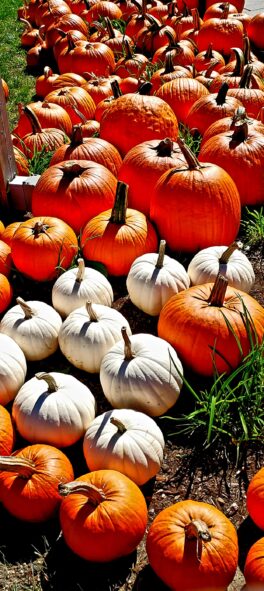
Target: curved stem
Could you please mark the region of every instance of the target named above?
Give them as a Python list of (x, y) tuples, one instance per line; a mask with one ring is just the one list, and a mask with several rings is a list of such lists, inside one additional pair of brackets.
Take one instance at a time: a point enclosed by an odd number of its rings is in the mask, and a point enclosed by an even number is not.
[(26, 106), (24, 108), (24, 112), (31, 125), (33, 134), (41, 133), (42, 131), (42, 127), (41, 129), (40, 123), (37, 116), (30, 107)]
[(110, 419), (110, 423), (117, 427), (118, 431), (122, 434), (126, 432), (127, 430), (123, 423), (118, 419), (114, 417), (111, 417)]
[(159, 246), (159, 251), (157, 261), (155, 266), (159, 269), (163, 267), (165, 252), (166, 246), (166, 242), (165, 240), (161, 240)]
[(51, 393), (58, 391), (58, 386), (53, 376), (52, 377), (49, 373), (43, 372), (39, 372), (35, 374), (35, 377), (39, 380), (43, 380), (47, 383), (48, 387), (48, 392)]
[(32, 32), (33, 28), (31, 24), (28, 20), (24, 18), (21, 18), (18, 20), (26, 25), (26, 30), (25, 28), (24, 33)]
[(239, 244), (236, 242), (234, 242), (224, 251), (219, 259), (219, 264), (227, 264), (232, 254), (235, 250), (239, 249)]
[(25, 319), (31, 319), (34, 315), (34, 313), (30, 306), (25, 302), (23, 298), (19, 297), (16, 298), (16, 303), (21, 307), (24, 313), (25, 317)]
[(28, 478), (36, 472), (36, 467), (34, 462), (30, 459), (16, 456), (0, 456), (0, 470), (10, 472), (17, 472), (20, 477)]
[(191, 522), (185, 526), (185, 535), (188, 540), (195, 539), (205, 541), (211, 541), (211, 535), (209, 529), (207, 525), (204, 521), (198, 519), (196, 520), (189, 521)]
[(172, 59), (172, 55), (170, 51), (166, 53), (165, 60), (164, 69), (163, 74), (168, 74), (173, 72), (174, 71), (174, 67)]
[(91, 322), (97, 322), (98, 320), (98, 318), (95, 312), (91, 301), (87, 301), (85, 305)]
[(127, 362), (128, 361), (132, 360), (134, 356), (132, 351), (131, 342), (127, 334), (127, 330), (126, 327), (122, 327), (121, 331), (124, 342), (124, 358)]
[(251, 79), (253, 71), (253, 66), (249, 65), (247, 65), (244, 70), (244, 72), (242, 76), (239, 84), (239, 88), (250, 88)]
[(242, 50), (238, 48), (232, 48), (233, 53), (235, 54), (236, 64), (234, 69), (231, 75), (233, 77), (238, 76), (242, 76), (245, 64), (244, 54)]
[(102, 489), (100, 489), (90, 483), (83, 481), (74, 481), (67, 483), (58, 485), (58, 491), (60, 495), (64, 497), (70, 494), (82, 494), (88, 497), (88, 502), (96, 506), (107, 499)]
[(182, 138), (178, 137), (177, 142), (187, 162), (188, 166), (190, 170), (199, 169), (201, 168), (201, 164), (193, 153), (188, 146), (187, 146)]
[(84, 259), (82, 258), (77, 259), (78, 269), (76, 277), (76, 281), (80, 283), (83, 281), (85, 274), (85, 266)]
[(209, 297), (207, 301), (209, 305), (217, 307), (222, 307), (224, 303), (224, 300), (228, 283), (227, 278), (222, 275), (219, 274), (216, 279), (213, 288)]
[(219, 90), (217, 95), (216, 100), (217, 105), (221, 106), (222, 105), (226, 102), (226, 98), (229, 87), (227, 83), (225, 81), (221, 86)]
[(128, 196), (128, 185), (122, 181), (118, 181), (117, 186), (114, 206), (113, 206), (110, 219), (110, 223), (122, 224), (126, 224), (126, 215)]

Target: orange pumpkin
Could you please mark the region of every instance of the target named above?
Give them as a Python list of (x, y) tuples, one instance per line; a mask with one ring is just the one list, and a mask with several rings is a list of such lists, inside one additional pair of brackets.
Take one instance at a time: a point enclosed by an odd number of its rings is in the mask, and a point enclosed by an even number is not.
[(10, 414), (4, 406), (0, 405), (0, 456), (7, 456), (11, 454), (14, 446), (15, 438), (15, 433), (12, 420)]
[(264, 309), (256, 300), (244, 292), (227, 286), (227, 280), (219, 275), (214, 285), (210, 283), (192, 287), (172, 297), (165, 305), (160, 314), (158, 325), (158, 336), (168, 341), (176, 350), (182, 362), (198, 373), (207, 376), (211, 376), (215, 373), (229, 372), (236, 368), (250, 351), (251, 347), (250, 336), (253, 342), (260, 343), (264, 335)]
[(254, 522), (260, 529), (264, 529), (264, 468), (261, 468), (253, 477), (250, 482), (247, 492), (247, 506), (248, 512), (251, 518)]
[(13, 290), (11, 285), (9, 281), (5, 275), (1, 274), (0, 275), (0, 313), (4, 312), (8, 307), (10, 304), (12, 300), (13, 294)]
[(113, 209), (105, 211), (93, 218), (84, 226), (81, 238), (81, 245), (84, 257), (90, 260), (102, 262), (107, 268), (108, 272), (112, 275), (118, 276), (127, 274), (133, 261), (138, 257), (148, 252), (156, 252), (158, 244), (157, 235), (152, 225), (143, 213), (134, 209), (127, 209), (127, 197), (128, 185), (120, 181), (117, 186), (116, 199)]
[(60, 509), (60, 521), (64, 538), (71, 550), (86, 560), (100, 562), (110, 561), (129, 554), (135, 549), (143, 537), (147, 523), (147, 506), (143, 495), (137, 485), (126, 476), (114, 470), (98, 470), (81, 476), (71, 483), (59, 486), (60, 494), (64, 496)]
[(179, 121), (185, 124), (188, 113), (193, 104), (202, 97), (209, 95), (209, 92), (205, 86), (195, 79), (189, 78), (178, 78), (164, 84), (158, 89), (156, 95), (168, 103)]
[(233, 525), (225, 515), (215, 507), (206, 503), (190, 500), (186, 500), (174, 504), (161, 511), (150, 527), (147, 537), (146, 545), (149, 561), (154, 571), (168, 586), (172, 591), (199, 591), (203, 590), (222, 591), (231, 583), (236, 571), (238, 560), (238, 543), (236, 531)]
[(11, 250), (10, 246), (6, 244), (6, 243), (1, 236), (0, 245), (0, 274), (2, 274), (8, 277), (10, 273), (12, 263)]
[(260, 591), (264, 586), (264, 537), (262, 537), (253, 544), (250, 549), (247, 555), (245, 564), (244, 569), (244, 575), (248, 586), (252, 585), (252, 589)]
[(59, 483), (65, 483), (71, 481), (74, 477), (72, 465), (64, 453), (52, 446), (41, 444), (36, 444), (17, 451), (11, 456), (0, 456), (0, 498), (5, 508), (18, 519), (34, 522), (42, 522), (52, 517), (60, 504), (61, 498), (58, 492), (58, 487)]
[(31, 132), (23, 137), (19, 147), (29, 160), (38, 152), (42, 150), (48, 151), (52, 151), (65, 143), (68, 139), (63, 130), (55, 128), (42, 128), (36, 115), (29, 107), (25, 107), (24, 112), (30, 122), (31, 128)]

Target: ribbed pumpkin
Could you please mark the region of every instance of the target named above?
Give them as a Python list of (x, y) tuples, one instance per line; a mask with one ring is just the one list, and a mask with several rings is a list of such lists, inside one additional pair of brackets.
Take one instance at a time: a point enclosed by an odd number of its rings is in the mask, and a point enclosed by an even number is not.
[[(30, 103), (28, 106), (37, 116), (41, 126), (47, 128), (55, 128), (62, 129), (70, 137), (72, 130), (72, 125), (70, 117), (63, 107), (60, 106), (53, 103), (48, 103), (45, 99), (43, 102), (39, 101), (34, 103)], [(31, 125), (21, 107), (18, 123), (13, 132), (20, 137), (24, 137), (27, 133), (31, 133)]]
[(171, 168), (186, 166), (186, 161), (177, 143), (172, 141), (169, 137), (162, 140), (151, 140), (139, 144), (134, 147), (126, 154), (119, 171), (118, 178), (128, 184), (128, 203), (129, 207), (136, 209), (149, 216), (150, 206), (150, 200), (156, 183), (162, 174), (167, 170)]
[(150, 204), (150, 218), (156, 225), (160, 236), (164, 238), (170, 248), (174, 251), (194, 252), (202, 248), (219, 244), (231, 243), (236, 237), (240, 223), (240, 198), (234, 182), (228, 174), (221, 168), (210, 163), (200, 164), (196, 158), (182, 140), (178, 140), (188, 164), (185, 169), (173, 168), (164, 173), (157, 182)]
[(240, 123), (247, 122), (249, 131), (253, 129), (260, 132), (260, 133), (264, 133), (264, 123), (260, 120), (248, 117), (245, 108), (242, 106), (236, 109), (234, 115), (221, 118), (210, 125), (206, 130), (203, 135), (201, 146), (202, 147), (204, 143), (212, 137), (224, 132), (229, 132), (233, 131), (238, 123), (242, 122)]
[(179, 121), (185, 124), (189, 110), (196, 101), (202, 97), (209, 95), (209, 92), (205, 86), (196, 80), (191, 78), (179, 78), (163, 84), (157, 91), (156, 95), (168, 103)]
[[(246, 581), (250, 588), (256, 591), (260, 591), (263, 589), (264, 581), (264, 536), (255, 542), (250, 548), (246, 558), (244, 569), (244, 574)], [(252, 587), (249, 586), (252, 585)]]
[(215, 284), (209, 283), (192, 287), (177, 294), (170, 299), (161, 311), (158, 324), (158, 333), (160, 337), (166, 340), (175, 348), (183, 363), (199, 374), (211, 376), (215, 373), (229, 372), (236, 368), (251, 349), (250, 334), (253, 342), (260, 343), (264, 335), (264, 309), (256, 300), (244, 292), (227, 286), (227, 279), (219, 274)]
[[(65, 87), (55, 90), (51, 92), (46, 96), (46, 100), (50, 103), (54, 103), (59, 105), (63, 107), (70, 117), (73, 125), (78, 123), (81, 121), (76, 111), (78, 109), (87, 119), (91, 119), (94, 117), (95, 109), (95, 104), (93, 100), (90, 96), (85, 89), (78, 86), (73, 86), (69, 87)], [(75, 109), (73, 109), (73, 104), (77, 108)]]
[(239, 100), (229, 96), (227, 94), (229, 88), (227, 83), (223, 83), (218, 93), (209, 94), (208, 96), (200, 98), (193, 104), (188, 113), (186, 122), (188, 127), (197, 129), (201, 135), (210, 125), (221, 118), (234, 115), (237, 108), (242, 107), (242, 104)]
[(153, 226), (147, 219), (145, 215), (139, 211), (127, 207), (127, 201), (128, 185), (119, 180), (118, 182), (115, 203), (112, 210), (105, 211), (93, 218), (84, 226), (81, 238), (81, 247), (85, 258), (90, 260), (102, 262), (107, 268), (108, 272), (112, 275), (123, 275), (127, 274), (134, 259), (143, 254), (149, 252), (156, 252), (158, 243), (157, 236)]
[(40, 215), (44, 214), (58, 217), (65, 221), (78, 233), (86, 222), (107, 208), (113, 206), (117, 181), (113, 174), (104, 166), (95, 162), (84, 160), (70, 160), (52, 166), (43, 173), (37, 183), (33, 191), (32, 198), (32, 211), (34, 215)]
[(0, 456), (6, 456), (11, 455), (14, 446), (15, 440), (15, 433), (11, 417), (8, 411), (3, 407), (5, 406), (0, 405)]
[(106, 76), (113, 73), (115, 66), (115, 59), (113, 51), (103, 43), (99, 42), (94, 42), (94, 43), (79, 41), (71, 52), (71, 67), (72, 71), (81, 75), (86, 71), (91, 72), (98, 76)]
[(53, 88), (53, 84), (58, 77), (59, 76), (57, 73), (53, 73), (52, 69), (48, 66), (45, 66), (43, 72), (44, 73), (37, 77), (36, 82), (36, 93), (38, 97), (44, 98)]
[(257, 14), (252, 18), (248, 28), (248, 34), (250, 41), (252, 41), (258, 50), (264, 50), (263, 30), (264, 22), (264, 12), (261, 12)]
[[(253, 72), (253, 65), (248, 65), (245, 69), (238, 88), (230, 88), (227, 94), (231, 97), (234, 97), (240, 101), (245, 108), (249, 116), (257, 118), (260, 110), (264, 105), (264, 91), (260, 88), (253, 88), (251, 84), (251, 79)], [(256, 77), (259, 75), (257, 73)]]
[(228, 8), (226, 10), (221, 18), (211, 18), (204, 22), (200, 30), (196, 40), (199, 52), (207, 49), (209, 43), (212, 43), (212, 48), (220, 53), (225, 57), (228, 57), (231, 53), (231, 49), (234, 47), (243, 48), (243, 26), (241, 22), (234, 18), (228, 18)]
[(5, 275), (7, 278), (10, 274), (12, 264), (11, 249), (10, 247), (4, 240), (0, 239), (0, 274)]
[(264, 468), (257, 471), (251, 480), (249, 486), (247, 490), (247, 509), (249, 514), (251, 518), (258, 527), (263, 530), (264, 528)]
[[(162, 139), (167, 136), (174, 140), (178, 137), (178, 128), (177, 119), (169, 105), (163, 100), (158, 97), (141, 94), (145, 89), (141, 89), (138, 94), (127, 94), (116, 99), (101, 117), (100, 136), (101, 137), (116, 146), (122, 157), (134, 146), (144, 141), (155, 139)], [(151, 89), (148, 84), (147, 89)]]
[(0, 403), (4, 406), (8, 404), (13, 399), (24, 382), (27, 370), (26, 360), (23, 352), (13, 339), (6, 335), (0, 333)]
[(174, 591), (224, 591), (232, 580), (235, 574), (238, 562), (238, 543), (236, 531), (230, 520), (214, 506), (206, 503), (190, 500), (185, 500), (167, 507), (160, 512), (151, 525), (147, 536), (146, 547), (150, 564), (158, 576)]
[(60, 504), (61, 498), (58, 492), (58, 485), (71, 481), (74, 477), (72, 465), (65, 454), (53, 446), (41, 444), (36, 444), (16, 451), (12, 456), (8, 456), (0, 457), (0, 494), (1, 500), (6, 510), (19, 519), (31, 522), (42, 522), (50, 518), (54, 515)]
[[(243, 205), (263, 204), (263, 191), (264, 175), (263, 171), (264, 161), (264, 135), (254, 130), (249, 130), (249, 126), (245, 122), (235, 126), (234, 131), (224, 132), (211, 138), (205, 142), (200, 151), (199, 158), (199, 162), (212, 162), (226, 170), (236, 184), (238, 189), (242, 206)], [(251, 181), (254, 177), (254, 183)]]
[(72, 551), (86, 560), (98, 562), (110, 561), (129, 554), (134, 551), (144, 535), (147, 523), (147, 507), (143, 494), (135, 483), (126, 476), (115, 470), (98, 470), (81, 476), (67, 486), (62, 484), (58, 489), (63, 498), (60, 510), (60, 522), (65, 541)]
[(29, 107), (25, 107), (24, 112), (30, 122), (31, 128), (31, 132), (23, 137), (19, 146), (29, 160), (38, 152), (45, 151), (53, 151), (67, 142), (68, 139), (63, 130), (55, 128), (42, 128), (36, 115)]
[(115, 73), (122, 78), (126, 78), (128, 76), (134, 76), (138, 78), (145, 72), (147, 64), (149, 64), (149, 61), (147, 57), (141, 53), (134, 53), (129, 43), (125, 41), (124, 44), (124, 51), (125, 55), (119, 58), (116, 64), (115, 69)]
[(13, 290), (11, 285), (7, 277), (1, 273), (0, 274), (0, 313), (4, 312), (8, 307), (10, 305), (13, 295)]
[(117, 176), (122, 164), (122, 159), (116, 148), (108, 142), (100, 138), (84, 138), (81, 125), (74, 126), (70, 144), (61, 146), (61, 148), (57, 149), (51, 159), (50, 166), (57, 164), (63, 161), (74, 160), (87, 160), (99, 163), (107, 168), (115, 176)]
[(193, 64), (195, 68), (198, 72), (202, 71), (206, 69), (211, 65), (212, 61), (217, 59), (219, 62), (216, 66), (215, 64), (215, 69), (218, 71), (221, 67), (225, 65), (225, 61), (223, 57), (220, 53), (215, 51), (212, 47), (212, 43), (209, 43), (207, 49), (198, 53), (195, 57), (193, 61)]

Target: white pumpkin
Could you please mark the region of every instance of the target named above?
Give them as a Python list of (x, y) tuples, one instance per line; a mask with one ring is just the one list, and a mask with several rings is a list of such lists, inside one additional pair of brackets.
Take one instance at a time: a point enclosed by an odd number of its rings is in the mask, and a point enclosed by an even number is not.
[(4, 406), (8, 404), (15, 396), (25, 380), (27, 369), (26, 359), (22, 350), (12, 338), (4, 334), (0, 334), (0, 403)]
[(89, 426), (84, 436), (83, 447), (84, 454), (87, 465), (90, 470), (110, 469), (120, 471), (140, 486), (156, 475), (160, 468), (163, 459), (164, 441), (162, 432), (153, 419), (143, 413), (129, 409), (115, 409), (104, 413), (96, 417)]
[(17, 305), (8, 310), (1, 320), (0, 327), (0, 332), (6, 334), (15, 340), (23, 351), (27, 360), (32, 361), (42, 360), (54, 353), (58, 347), (58, 335), (62, 322), (60, 315), (49, 305), (40, 301), (32, 301), (26, 302), (20, 297), (16, 299)]
[(109, 306), (111, 306), (113, 301), (113, 291), (110, 283), (104, 275), (98, 271), (89, 267), (85, 267), (84, 261), (81, 257), (78, 261), (78, 266), (71, 269), (62, 274), (55, 282), (52, 289), (52, 303), (54, 307), (60, 314), (63, 318), (67, 316), (74, 310), (84, 305), (87, 300)]
[(110, 404), (115, 408), (129, 408), (143, 412), (151, 416), (160, 416), (176, 403), (182, 386), (183, 367), (173, 347), (164, 340), (150, 334), (136, 334), (129, 338), (124, 327), (122, 331), (123, 339), (111, 348), (102, 361), (100, 371), (100, 379), (103, 391)]
[(99, 373), (101, 361), (106, 352), (120, 339), (121, 329), (124, 325), (130, 335), (131, 331), (128, 322), (122, 314), (116, 310), (100, 304), (94, 304), (87, 302), (85, 306), (77, 309), (68, 316), (63, 323), (59, 333), (59, 345), (62, 352), (65, 356), (75, 367), (91, 373)]
[(148, 253), (135, 259), (128, 274), (126, 284), (129, 296), (133, 304), (146, 313), (150, 315), (155, 316), (159, 314), (162, 308), (170, 297), (190, 286), (190, 279), (183, 265), (174, 259), (164, 254), (166, 244), (165, 240), (161, 240), (159, 250), (159, 254), (153, 253)]
[(52, 445), (59, 448), (72, 445), (82, 437), (95, 416), (96, 408), (95, 398), (88, 387), (71, 375), (56, 372), (38, 373), (21, 387), (14, 401), (12, 409), (12, 415), (19, 433), (28, 441), (34, 443), (39, 442)]
[(229, 285), (245, 292), (249, 292), (253, 286), (255, 279), (253, 267), (245, 254), (241, 252), (239, 243), (234, 242), (229, 247), (225, 246), (213, 246), (199, 251), (192, 259), (188, 267), (188, 272), (192, 285), (197, 285), (205, 283), (213, 282), (219, 273), (227, 278)]

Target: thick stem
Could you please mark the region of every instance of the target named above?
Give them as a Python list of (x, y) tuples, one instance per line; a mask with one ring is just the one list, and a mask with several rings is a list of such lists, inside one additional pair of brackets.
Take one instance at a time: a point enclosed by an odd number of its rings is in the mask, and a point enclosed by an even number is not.
[(110, 84), (112, 89), (114, 99), (117, 99), (122, 96), (122, 93), (117, 80), (112, 80)]
[(28, 478), (36, 472), (36, 467), (33, 461), (29, 459), (16, 456), (0, 456), (0, 471), (15, 472), (19, 474), (17, 475), (25, 478)]
[(212, 47), (213, 49), (213, 43), (210, 43), (205, 53), (204, 57), (207, 59), (212, 59), (213, 57), (213, 52)]
[(33, 231), (34, 237), (38, 238), (37, 237), (41, 234), (46, 232), (48, 228), (48, 225), (45, 224), (41, 221), (37, 221), (32, 228), (32, 233)]
[(159, 251), (157, 261), (155, 266), (159, 269), (163, 267), (165, 252), (166, 246), (166, 242), (165, 240), (161, 240), (159, 246)]
[(60, 495), (64, 497), (70, 494), (81, 494), (87, 496), (89, 502), (93, 505), (97, 506), (101, 503), (106, 500), (106, 496), (102, 489), (100, 489), (90, 483), (82, 481), (74, 481), (67, 483), (58, 485), (58, 491)]
[(67, 161), (63, 163), (63, 175), (66, 176), (74, 178), (79, 176), (88, 169), (86, 168), (88, 167), (80, 165), (77, 161)]
[(234, 242), (224, 251), (219, 259), (219, 264), (227, 264), (232, 254), (235, 250), (239, 249), (239, 244), (236, 242)]
[(84, 259), (82, 258), (77, 259), (78, 269), (76, 277), (76, 281), (80, 283), (83, 281), (85, 274), (85, 266)]
[(34, 313), (31, 308), (21, 297), (17, 297), (16, 299), (16, 303), (21, 307), (24, 313), (25, 317), (25, 319), (31, 319), (34, 315)]
[(244, 72), (242, 76), (239, 84), (239, 88), (250, 88), (251, 79), (253, 71), (253, 66), (247, 65), (244, 70)]
[(123, 423), (118, 419), (114, 417), (111, 417), (110, 419), (110, 423), (117, 427), (118, 431), (122, 434), (126, 432), (127, 430)]
[(158, 157), (171, 157), (173, 149), (173, 141), (169, 138), (165, 138), (165, 139), (160, 141), (159, 144), (153, 149), (155, 150)]
[(185, 526), (185, 535), (188, 540), (195, 539), (205, 541), (211, 541), (211, 535), (209, 529), (207, 525), (204, 521), (198, 519), (196, 520), (192, 520), (189, 524)]
[(251, 63), (252, 62), (251, 53), (250, 41), (247, 35), (244, 38), (244, 45), (243, 49), (245, 64), (247, 65)]
[(95, 312), (91, 301), (87, 301), (85, 305), (86, 307), (87, 312), (90, 318), (90, 321), (93, 322), (97, 322), (98, 320), (98, 318)]
[(217, 95), (216, 100), (217, 105), (221, 106), (222, 105), (226, 102), (226, 98), (229, 87), (227, 83), (225, 81), (221, 86), (219, 90)]
[(242, 50), (238, 48), (232, 48), (233, 53), (234, 51), (235, 56), (236, 64), (234, 69), (231, 75), (233, 77), (238, 76), (242, 76), (245, 64), (244, 54)]
[(127, 330), (126, 327), (122, 327), (121, 331), (124, 342), (124, 358), (127, 362), (128, 361), (132, 360), (134, 356), (132, 351), (131, 342), (127, 334)]
[(152, 88), (152, 84), (149, 82), (143, 82), (140, 86), (137, 92), (137, 94), (144, 95), (149, 95), (150, 92)]
[(24, 112), (28, 119), (31, 125), (33, 134), (41, 133), (42, 131), (39, 121), (37, 116), (30, 107), (26, 106), (24, 108)]
[(213, 288), (209, 297), (207, 301), (212, 306), (218, 307), (222, 307), (223, 305), (227, 287), (228, 285), (228, 280), (224, 276), (219, 274), (216, 279)]
[(199, 169), (201, 168), (201, 164), (193, 153), (188, 146), (187, 146), (182, 138), (178, 137), (177, 142), (187, 162), (188, 166), (190, 170)]
[(110, 219), (110, 223), (122, 224), (126, 224), (126, 215), (128, 196), (128, 185), (122, 181), (118, 181), (117, 186), (114, 206), (113, 206)]
[(246, 120), (242, 120), (241, 124), (237, 123), (234, 127), (234, 130), (232, 135), (231, 142), (235, 142), (240, 143), (246, 141), (248, 137), (248, 124)]
[(165, 58), (165, 62), (163, 74), (168, 74), (173, 72), (174, 71), (174, 67), (172, 59), (172, 55), (171, 52), (167, 52)]
[(39, 372), (35, 374), (35, 377), (39, 380), (43, 380), (47, 383), (48, 387), (48, 392), (51, 393), (58, 391), (58, 386), (53, 376), (52, 377), (49, 373), (43, 372)]
[(232, 120), (231, 127), (241, 121), (246, 120), (247, 120), (247, 116), (246, 111), (244, 106), (241, 106), (237, 108), (232, 118)]
[(124, 41), (125, 57), (128, 60), (133, 59), (133, 55), (130, 44), (129, 43), (127, 39)]
[(112, 23), (109, 18), (110, 17), (105, 17), (105, 22), (108, 35), (109, 35), (109, 39), (114, 39), (116, 35), (115, 34), (114, 29)]
[(83, 137), (82, 128), (81, 124), (77, 124), (73, 126), (71, 140), (70, 146), (73, 148), (83, 144)]

